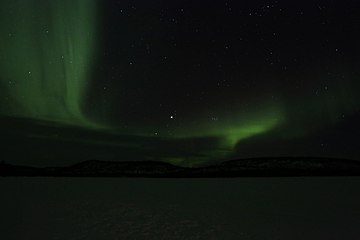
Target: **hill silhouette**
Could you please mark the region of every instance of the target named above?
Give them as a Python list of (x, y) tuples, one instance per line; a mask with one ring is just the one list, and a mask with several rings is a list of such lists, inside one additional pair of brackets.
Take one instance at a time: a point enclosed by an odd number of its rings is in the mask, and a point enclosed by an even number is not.
[(40, 168), (25, 166), (21, 166), (4, 163), (0, 163), (0, 176), (42, 176), (65, 177), (152, 177), (157, 178), (166, 177), (170, 178), (203, 177), (280, 177), (303, 176), (360, 176), (360, 161), (341, 159), (311, 158), (283, 158), (268, 158), (246, 159), (226, 161), (219, 164), (204, 167), (194, 168), (180, 167), (165, 162), (149, 161), (127, 162), (115, 162), (92, 160), (86, 161), (65, 167), (48, 167)]

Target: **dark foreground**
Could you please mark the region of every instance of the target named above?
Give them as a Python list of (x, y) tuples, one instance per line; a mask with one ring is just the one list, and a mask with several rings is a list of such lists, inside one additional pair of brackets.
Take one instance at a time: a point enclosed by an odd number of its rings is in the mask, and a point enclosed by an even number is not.
[(206, 240), (320, 240), (349, 240), (360, 239), (360, 177), (320, 177), (272, 178), (220, 178), (174, 179), (98, 178), (77, 178), (35, 177), (31, 178), (7, 177), (0, 180), (1, 197), (0, 202), (0, 240), (21, 240), (25, 239), (48, 240)]
[(266, 158), (262, 159), (248, 159), (227, 161), (216, 165), (194, 168), (181, 167), (162, 162), (151, 161), (145, 162), (112, 162), (92, 160), (65, 167), (49, 167), (39, 168), (13, 165), (4, 163), (0, 164), (0, 176), (22, 176), (67, 177), (143, 177), (166, 178), (187, 178), (230, 177), (280, 177), (303, 176), (360, 176), (360, 161), (339, 159), (309, 158)]

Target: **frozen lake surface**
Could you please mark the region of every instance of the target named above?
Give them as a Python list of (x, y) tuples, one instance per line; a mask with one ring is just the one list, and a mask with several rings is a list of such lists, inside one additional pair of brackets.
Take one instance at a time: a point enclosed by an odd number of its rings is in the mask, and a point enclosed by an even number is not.
[(0, 178), (1, 195), (0, 202), (0, 235), (1, 240), (26, 239), (48, 240), (57, 239), (71, 240), (80, 239), (100, 240), (105, 239), (187, 239), (257, 239), (261, 240), (268, 239), (358, 239), (360, 235), (360, 177), (320, 177), (318, 178), (248, 178), (226, 179), (149, 179), (93, 178)]

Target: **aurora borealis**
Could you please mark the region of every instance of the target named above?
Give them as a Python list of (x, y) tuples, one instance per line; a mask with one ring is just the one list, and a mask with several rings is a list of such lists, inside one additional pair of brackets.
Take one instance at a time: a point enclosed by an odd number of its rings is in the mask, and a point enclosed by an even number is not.
[[(111, 160), (159, 160), (190, 166), (233, 158), (275, 156), (314, 156), (358, 159), (360, 155), (357, 137), (360, 132), (357, 123), (360, 119), (359, 76), (359, 44), (358, 3), (343, 4), (338, 1), (299, 1), (291, 3), (280, 1), (162, 1), (129, 0), (125, 1), (69, 0), (3, 0), (0, 5), (0, 110), (4, 140), (3, 156), (10, 161), (33, 164), (63, 164), (71, 162), (68, 158), (75, 162), (88, 159)], [(22, 153), (13, 153), (22, 148)]]
[(0, 30), (2, 35), (0, 49), (2, 56), (6, 56), (6, 62), (1, 63), (1, 82), (9, 101), (7, 109), (2, 111), (6, 114), (36, 119), (59, 121), (75, 124), (86, 124), (87, 120), (81, 109), (89, 80), (89, 69), (91, 69), (95, 44), (96, 16), (96, 5), (94, 0), (76, 1), (69, 0), (43, 1), (32, 0), (28, 1), (1, 1), (1, 26)]

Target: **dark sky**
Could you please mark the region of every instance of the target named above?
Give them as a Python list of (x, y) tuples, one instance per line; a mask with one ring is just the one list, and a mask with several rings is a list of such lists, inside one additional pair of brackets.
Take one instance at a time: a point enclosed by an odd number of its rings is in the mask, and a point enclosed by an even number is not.
[(35, 165), (62, 165), (89, 159), (112, 160), (161, 160), (177, 164), (194, 165), (236, 158), (282, 156), (315, 156), (360, 159), (359, 125), (360, 113), (359, 81), (360, 3), (356, 1), (243, 1), (137, 0), (133, 1), (59, 0), (5, 0), (0, 3), (0, 104), (1, 127), (4, 137), (2, 141), (4, 160)]

